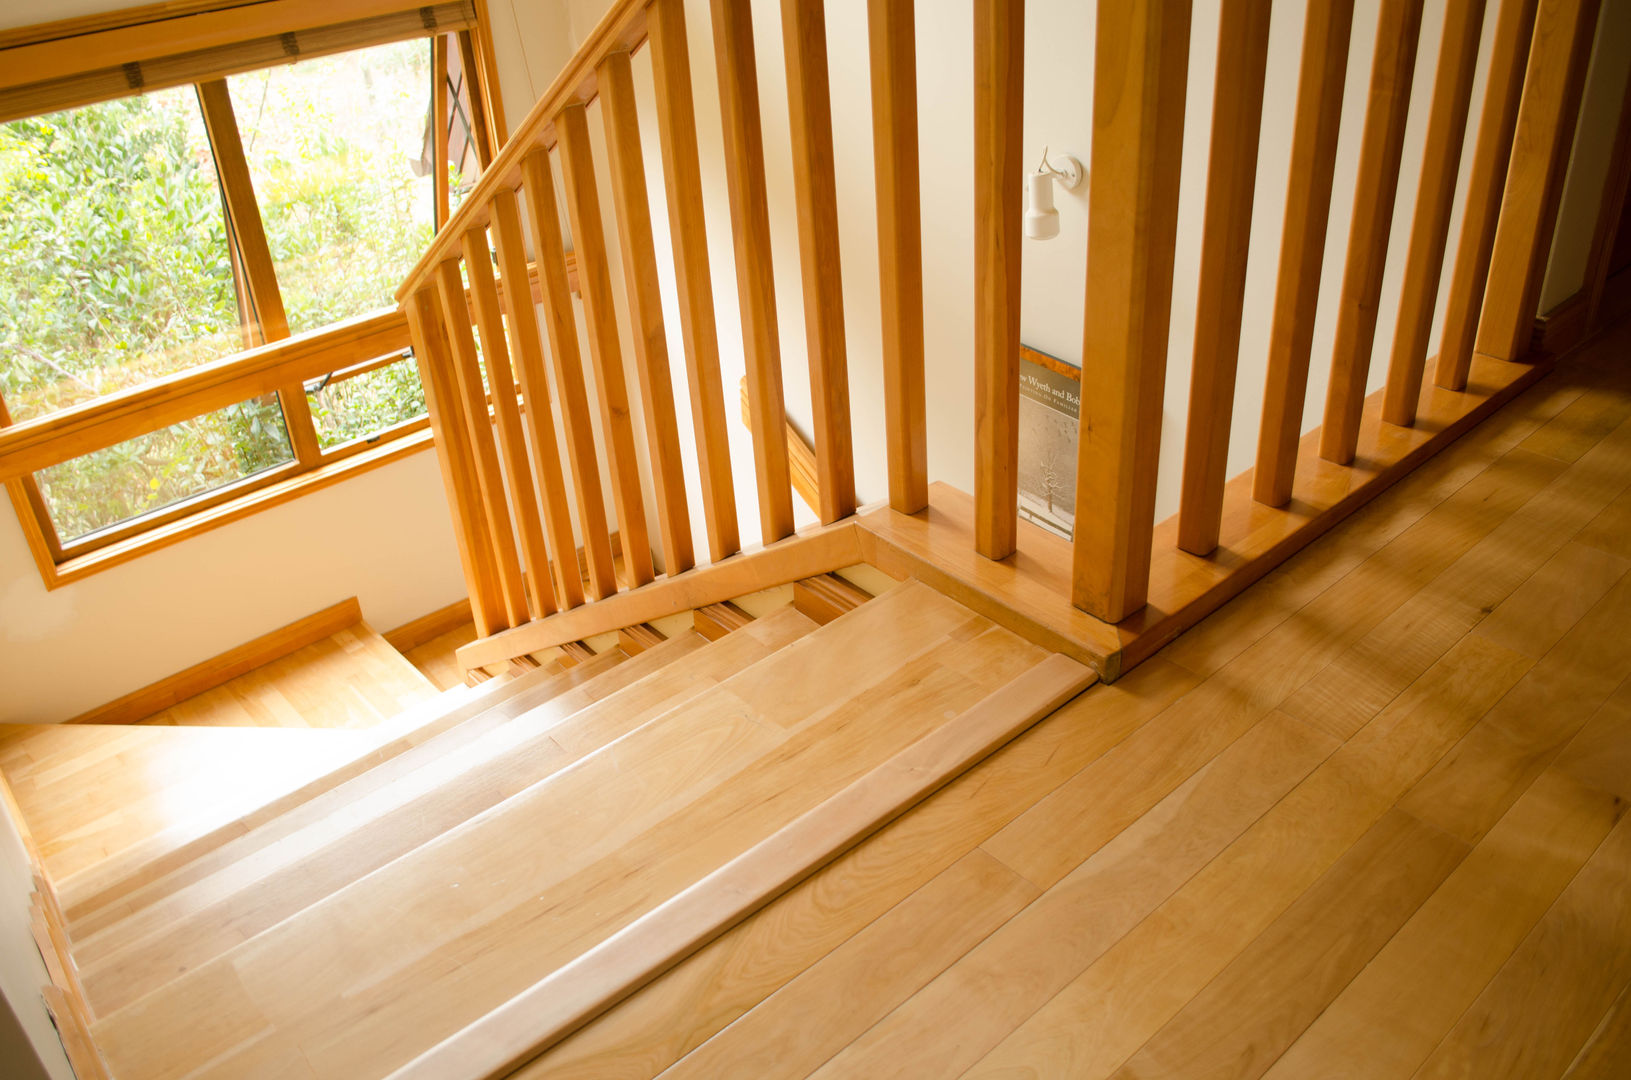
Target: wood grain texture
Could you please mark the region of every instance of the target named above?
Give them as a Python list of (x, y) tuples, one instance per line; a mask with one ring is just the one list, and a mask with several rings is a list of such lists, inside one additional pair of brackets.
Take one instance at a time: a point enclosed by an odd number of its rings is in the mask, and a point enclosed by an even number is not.
[(762, 538), (767, 545), (792, 533), (794, 528), (786, 444), (783, 432), (785, 419), (778, 325), (771, 258), (772, 254), (751, 11), (749, 5), (731, 0), (710, 0), (723, 128), (726, 180), (730, 204), (746, 370), (752, 406), (751, 429)]
[(553, 613), (557, 607), (551, 585), (549, 551), (542, 528), (540, 508), (519, 409), (516, 385), (500, 302), (495, 283), (493, 261), (486, 230), (475, 230), (464, 236), (463, 249), (472, 307), (481, 338), (483, 367), (496, 428), (497, 444), (502, 456), (504, 487), (515, 526), (524, 578), (523, 583), (531, 613), (537, 618)]
[(601, 222), (598, 189), (592, 157), (585, 108), (575, 104), (564, 109), (557, 120), (565, 194), (578, 268), (603, 436), (605, 442), (627, 583), (633, 587), (653, 580), (653, 569), (619, 334), (611, 286), (607, 248)]
[(974, 11), (974, 88), (975, 92), (974, 173), (974, 495), (976, 506), (975, 549), (987, 559), (1002, 560), (1012, 554), (1018, 541), (1018, 446), (1020, 315), (1022, 256), (1022, 197), (1017, 178), (1023, 175), (1023, 138), (1025, 9), (1021, 0), (976, 0)]
[(928, 494), (924, 372), (922, 234), (919, 166), (915, 10), (914, 0), (868, 0), (868, 25), (878, 229), (887, 452), (891, 508), (904, 513), (916, 513), (926, 505)]
[(825, 524), (853, 514), (856, 503), (838, 214), (826, 40), (824, 0), (782, 0), (782, 23), (789, 101), (794, 184), (819, 498), (818, 516)]
[(1082, 378), (1098, 387), (1094, 395), (1083, 395), (1078, 440), (1077, 504), (1097, 509), (1078, 519), (1074, 540), (1071, 601), (1098, 618), (1115, 623), (1145, 605), (1148, 592), (1174, 257), (1188, 59), (1190, 11), (1189, 0), (1149, 0), (1137, 3), (1102, 2), (1095, 40), (1095, 84)]
[(1474, 351), (1520, 102), (1538, 0), (1500, 0), (1487, 80), (1451, 280), (1445, 303), (1445, 314), (1435, 375), (1436, 384), (1454, 391), (1465, 386)]
[(1196, 320), (1180, 500), (1178, 542), (1183, 550), (1204, 557), (1217, 547), (1221, 522), (1247, 270), (1268, 49), (1270, 5), (1260, 0), (1234, 0), (1221, 11)]
[(1477, 352), (1505, 359), (1520, 359), (1528, 348), (1559, 207), (1601, 0), (1542, 0), (1537, 10), (1489, 266), (1488, 278), (1477, 333)]
[(703, 504), (711, 560), (717, 562), (741, 548), (730, 461), (724, 393), (720, 368), (705, 220), (688, 47), (682, 0), (654, 0), (648, 10), (648, 27), (673, 257)]
[(1268, 357), (1264, 399), (1253, 484), (1253, 498), (1267, 506), (1284, 507), (1291, 498), (1298, 460), (1303, 410), (1325, 244), (1353, 10), (1352, 0), (1310, 0), (1307, 6), (1292, 143), (1290, 173)]
[(589, 406), (571, 294), (565, 279), (563, 245), (554, 178), (547, 152), (535, 151), (522, 159), (523, 196), (539, 259), (543, 266), (543, 315), (549, 341), (549, 358), (565, 436), (564, 440), (587, 566), (585, 588), (590, 598), (597, 600), (616, 593), (617, 587), (593, 433), (589, 420)]
[(1385, 270), (1422, 18), (1423, 0), (1384, 0), (1381, 6), (1363, 128), (1346, 262), (1340, 296), (1321, 442), (1321, 456), (1339, 464), (1351, 464), (1355, 454), (1375, 338), (1377, 311)]
[[(561, 463), (557, 431), (535, 307), (530, 289), (511, 288), (504, 290), (505, 322), (515, 363), (515, 374), (526, 408), (524, 416), (533, 475), (537, 478), (543, 523), (552, 557), (549, 568), (556, 608), (570, 608), (583, 602), (583, 588), (575, 553), (577, 549), (569, 507), (569, 499)], [(501, 280), (514, 283), (524, 280), (527, 273), (525, 244), (515, 192), (503, 191), (494, 196), (492, 234)]]
[(1389, 363), (1383, 417), (1387, 422), (1407, 426), (1414, 423), (1446, 250), (1486, 4), (1484, 0), (1454, 0), (1445, 7), (1443, 34), (1437, 61), (1419, 182), (1400, 296), (1400, 305)]
[(666, 574), (676, 574), (691, 568), (695, 562), (661, 301), (632, 73), (628, 53), (610, 54), (599, 69), (600, 101), (622, 257), (623, 277), (632, 327), (637, 372)]

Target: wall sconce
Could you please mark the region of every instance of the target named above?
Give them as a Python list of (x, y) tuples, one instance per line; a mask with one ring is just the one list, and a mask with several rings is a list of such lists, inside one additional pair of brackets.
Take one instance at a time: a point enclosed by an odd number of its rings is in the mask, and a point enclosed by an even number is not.
[(1045, 146), (1041, 162), (1035, 171), (1027, 175), (1028, 209), (1025, 215), (1025, 232), (1027, 237), (1040, 240), (1050, 239), (1057, 236), (1060, 230), (1060, 218), (1054, 204), (1053, 183), (1056, 179), (1068, 190), (1074, 190), (1081, 182), (1085, 172), (1079, 160), (1075, 156), (1065, 155), (1051, 162)]

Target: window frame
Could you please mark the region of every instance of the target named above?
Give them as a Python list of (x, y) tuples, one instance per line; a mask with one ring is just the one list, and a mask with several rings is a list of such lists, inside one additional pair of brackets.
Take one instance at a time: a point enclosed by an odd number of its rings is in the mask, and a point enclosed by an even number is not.
[[(422, 415), (326, 449), (321, 447), (305, 390), (305, 383), (325, 377), (342, 380), (411, 356), (407, 318), (400, 308), (386, 308), (291, 337), (250, 172), (224, 75), (193, 84), (215, 160), (235, 277), (239, 280), (244, 349), (204, 364), (40, 417), (14, 423), (0, 397), (0, 474), (46, 588), (51, 589), (431, 446), (429, 416)], [(277, 393), (294, 460), (66, 543), (62, 542), (34, 473), (243, 400)], [(505, 130), (494, 65), (485, 0), (475, 0), (476, 26), (413, 36), (429, 39), (433, 57), (432, 120), (438, 133), (433, 164), (437, 232), (446, 225), (451, 193), (446, 159), (451, 108), (447, 56), (456, 47), (479, 165), (485, 169), (498, 150), (494, 135)], [(0, 57), (7, 40), (33, 44), (82, 34), (82, 19), (0, 34)], [(174, 18), (173, 3), (129, 13), (121, 28)], [(332, 0), (337, 20), (359, 5), (355, 0)], [(208, 10), (230, 10), (235, 0), (215, 0)], [(357, 49), (389, 42), (358, 43)]]

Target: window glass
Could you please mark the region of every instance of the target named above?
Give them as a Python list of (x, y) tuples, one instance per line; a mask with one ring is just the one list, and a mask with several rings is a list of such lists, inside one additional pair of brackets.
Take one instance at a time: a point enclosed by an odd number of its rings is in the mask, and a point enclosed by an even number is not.
[(395, 289), (431, 241), (434, 211), (430, 163), (422, 156), (430, 99), (430, 42), (423, 39), (333, 55), (235, 76), (227, 80), (291, 331), (297, 333), (393, 305)]
[(184, 86), (0, 125), (0, 390), (15, 422), (35, 417), (205, 362), (243, 348), (222, 200), (195, 90)]
[(271, 394), (222, 409), (35, 473), (59, 537), (64, 543), (225, 486), (294, 460), (277, 397)]
[(415, 361), (410, 357), (355, 376), (308, 385), (307, 397), (320, 445), (325, 450), (381, 431), (425, 414), (426, 404)]

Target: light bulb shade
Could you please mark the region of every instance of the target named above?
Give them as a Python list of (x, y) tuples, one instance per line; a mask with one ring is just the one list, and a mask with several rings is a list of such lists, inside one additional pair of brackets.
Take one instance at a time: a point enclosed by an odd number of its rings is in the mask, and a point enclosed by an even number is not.
[(1025, 217), (1025, 234), (1032, 239), (1048, 239), (1058, 236), (1060, 229), (1060, 216), (1053, 203), (1053, 177), (1045, 172), (1035, 172), (1027, 175), (1028, 207)]

